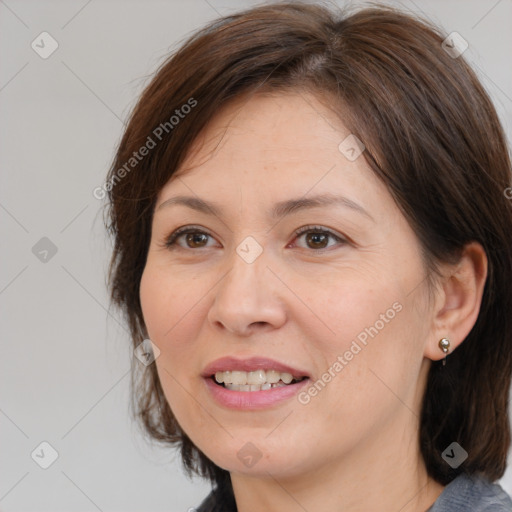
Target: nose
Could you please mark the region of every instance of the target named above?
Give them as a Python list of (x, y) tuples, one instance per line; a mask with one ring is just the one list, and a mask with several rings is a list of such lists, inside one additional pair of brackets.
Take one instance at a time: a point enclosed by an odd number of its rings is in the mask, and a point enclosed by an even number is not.
[(255, 332), (276, 329), (282, 326), (286, 321), (286, 311), (284, 299), (281, 295), (283, 291), (283, 285), (267, 267), (268, 262), (263, 253), (253, 263), (247, 263), (235, 252), (230, 260), (229, 270), (215, 288), (215, 294), (213, 303), (208, 313), (208, 321), (217, 329), (222, 329), (239, 336), (249, 336)]

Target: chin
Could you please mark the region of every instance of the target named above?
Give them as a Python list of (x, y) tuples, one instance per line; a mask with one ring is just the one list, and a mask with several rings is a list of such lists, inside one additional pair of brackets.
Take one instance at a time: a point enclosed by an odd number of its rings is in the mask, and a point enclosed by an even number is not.
[[(247, 442), (234, 443), (233, 449), (224, 447), (222, 453), (218, 452), (207, 455), (216, 465), (232, 473), (245, 474), (243, 475), (258, 477), (267, 477), (271, 476), (284, 478), (296, 476), (304, 471), (304, 458), (306, 455), (293, 447), (287, 448), (281, 446), (278, 451), (269, 449), (262, 443), (257, 444), (247, 440)], [(300, 453), (300, 460), (292, 457)]]

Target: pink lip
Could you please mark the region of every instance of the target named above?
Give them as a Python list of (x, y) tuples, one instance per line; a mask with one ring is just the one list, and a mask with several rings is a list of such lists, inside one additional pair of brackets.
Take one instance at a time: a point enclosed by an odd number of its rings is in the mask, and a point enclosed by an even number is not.
[[(267, 408), (289, 399), (297, 394), (301, 388), (309, 384), (310, 380), (309, 375), (305, 372), (267, 358), (255, 357), (241, 360), (231, 357), (226, 357), (214, 361), (208, 365), (201, 374), (209, 392), (219, 404), (228, 408), (250, 410)], [(251, 391), (247, 392), (230, 390), (216, 383), (213, 376), (216, 372), (233, 370), (244, 371), (254, 371), (259, 369), (272, 370), (290, 373), (295, 378), (307, 377), (302, 381), (284, 386), (262, 391)]]
[(294, 378), (309, 377), (307, 372), (291, 367), (274, 360), (262, 357), (253, 357), (245, 359), (239, 359), (232, 357), (225, 357), (216, 360), (206, 366), (201, 375), (206, 378), (210, 377), (217, 372), (224, 371), (231, 371), (235, 370), (248, 372), (260, 369), (290, 373)]

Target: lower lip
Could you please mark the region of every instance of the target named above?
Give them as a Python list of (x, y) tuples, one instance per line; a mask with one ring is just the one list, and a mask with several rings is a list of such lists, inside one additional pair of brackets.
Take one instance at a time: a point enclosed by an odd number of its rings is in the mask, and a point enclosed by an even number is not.
[(268, 408), (281, 402), (288, 400), (297, 394), (302, 388), (308, 384), (309, 380), (308, 377), (297, 383), (261, 391), (233, 391), (215, 383), (212, 378), (205, 378), (207, 388), (215, 400), (221, 405), (233, 409), (243, 410), (260, 409)]

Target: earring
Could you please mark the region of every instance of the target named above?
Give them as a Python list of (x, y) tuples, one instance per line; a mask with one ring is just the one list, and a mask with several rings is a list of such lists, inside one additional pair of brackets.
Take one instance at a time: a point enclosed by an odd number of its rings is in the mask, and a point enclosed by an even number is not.
[(449, 351), (450, 346), (450, 342), (447, 338), (443, 338), (439, 341), (438, 345), (441, 350), (445, 353), (445, 357), (443, 360), (443, 366), (447, 365), (446, 364), (446, 358)]

